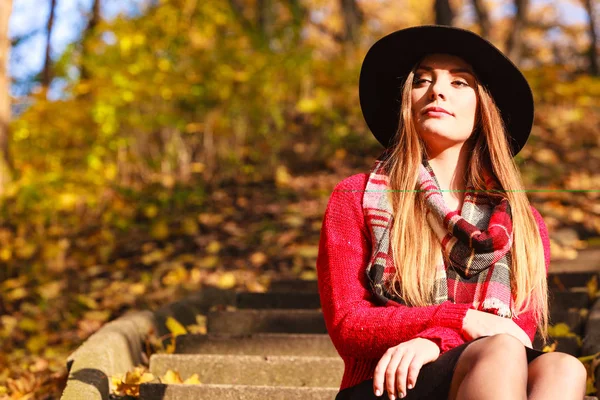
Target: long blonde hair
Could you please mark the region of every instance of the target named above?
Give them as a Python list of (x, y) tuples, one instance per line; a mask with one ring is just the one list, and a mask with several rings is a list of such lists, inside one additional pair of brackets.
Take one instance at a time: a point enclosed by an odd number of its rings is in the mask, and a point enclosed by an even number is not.
[[(477, 191), (486, 189), (481, 171), (485, 169), (495, 178), (503, 190), (499, 195), (508, 198), (511, 207), (513, 223), (513, 235), (511, 275), (511, 285), (517, 316), (532, 306), (543, 342), (547, 341), (548, 316), (548, 294), (543, 244), (517, 167), (510, 152), (503, 122), (499, 111), (487, 89), (477, 81), (476, 88), (478, 99), (476, 128), (466, 143), (471, 149), (466, 175)], [(402, 91), (402, 112), (399, 119), (399, 126), (390, 148), (390, 155), (383, 163), (389, 174), (394, 222), (391, 231), (391, 244), (396, 270), (390, 290), (410, 305), (423, 306), (432, 304), (435, 276), (435, 265), (441, 251), (440, 243), (427, 222), (425, 215), (426, 208), (422, 196), (417, 195), (418, 169), (425, 151), (424, 143), (417, 133), (412, 117), (411, 89), (416, 67), (409, 73)]]

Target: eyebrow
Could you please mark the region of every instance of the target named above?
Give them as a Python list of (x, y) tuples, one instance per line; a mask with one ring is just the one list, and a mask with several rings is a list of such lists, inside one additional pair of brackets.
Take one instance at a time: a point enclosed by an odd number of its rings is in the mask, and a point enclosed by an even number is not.
[[(469, 69), (465, 68), (457, 68), (449, 70), (451, 71), (449, 72), (453, 74), (460, 73), (467, 73), (473, 76), (475, 76), (473, 72)], [(424, 69), (431, 72), (432, 70), (433, 72), (433, 68), (425, 65), (421, 65), (416, 69)]]

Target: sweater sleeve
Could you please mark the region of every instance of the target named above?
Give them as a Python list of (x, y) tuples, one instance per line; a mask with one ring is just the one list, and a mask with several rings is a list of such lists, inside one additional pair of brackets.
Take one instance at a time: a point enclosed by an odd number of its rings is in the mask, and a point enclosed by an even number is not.
[[(436, 336), (435, 342), (443, 349), (451, 346), (457, 339), (456, 332), (461, 332), (463, 320), (471, 304), (455, 304), (450, 302), (424, 307), (410, 307), (401, 305), (379, 306), (372, 302), (365, 271), (371, 252), (371, 239), (367, 229), (362, 208), (362, 199), (368, 176), (367, 174), (357, 174), (345, 179), (336, 186), (329, 200), (325, 213), (322, 226), (317, 261), (317, 270), (320, 299), (326, 326), (333, 343), (341, 356), (360, 358), (380, 358), (387, 349), (400, 343), (411, 339), (424, 332)], [(438, 332), (434, 335), (430, 328), (449, 328)]]
[[(537, 223), (544, 251), (544, 256), (546, 271), (546, 275), (548, 272), (551, 257), (549, 236), (547, 228), (543, 219), (539, 212), (532, 206), (531, 207), (532, 212)], [(514, 319), (515, 323), (521, 327), (527, 334), (533, 342), (537, 327), (537, 322), (532, 309), (530, 308)]]

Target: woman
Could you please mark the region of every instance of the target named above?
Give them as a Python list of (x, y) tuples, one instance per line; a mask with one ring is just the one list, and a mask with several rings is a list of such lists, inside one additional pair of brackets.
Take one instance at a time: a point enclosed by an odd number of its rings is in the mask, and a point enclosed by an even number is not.
[(541, 215), (529, 204), (513, 159), (527, 141), (533, 121), (533, 98), (529, 85), (518, 69), (493, 45), (472, 32), (451, 27), (423, 26), (396, 31), (373, 44), (363, 61), (359, 86), (361, 107), (369, 129), (386, 148), (369, 174), (356, 174), (338, 183), (329, 201), (322, 226), (317, 267), (322, 309), (330, 336), (346, 365), (337, 400), (378, 398), (437, 399), (583, 399), (587, 371), (577, 359), (564, 353), (543, 353), (531, 348), (536, 328), (546, 338), (547, 320), (547, 293), (546, 276), (550, 258), (548, 234)]

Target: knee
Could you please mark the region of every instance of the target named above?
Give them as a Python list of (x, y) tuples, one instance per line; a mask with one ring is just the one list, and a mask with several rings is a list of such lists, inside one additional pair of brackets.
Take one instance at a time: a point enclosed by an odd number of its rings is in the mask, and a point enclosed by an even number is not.
[(494, 362), (497, 366), (504, 365), (512, 367), (510, 368), (526, 367), (526, 355), (524, 345), (517, 339), (511, 335), (507, 334), (499, 334), (481, 339), (467, 347), (464, 353), (467, 353), (464, 361), (472, 365), (483, 362)]
[(525, 361), (525, 347), (522, 342), (513, 336), (508, 334), (497, 334), (484, 339), (486, 342), (484, 346), (486, 353), (493, 354), (497, 357), (516, 359), (521, 358)]
[(540, 360), (544, 371), (549, 372), (555, 377), (570, 382), (585, 382), (587, 376), (587, 372), (585, 367), (577, 358), (566, 353), (558, 352), (551, 352), (538, 357)]

